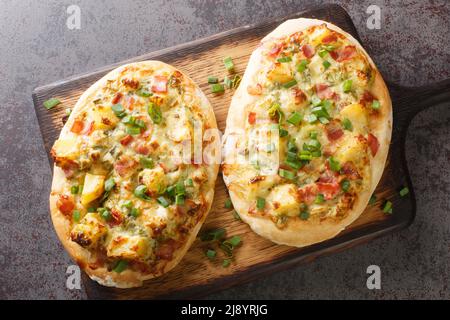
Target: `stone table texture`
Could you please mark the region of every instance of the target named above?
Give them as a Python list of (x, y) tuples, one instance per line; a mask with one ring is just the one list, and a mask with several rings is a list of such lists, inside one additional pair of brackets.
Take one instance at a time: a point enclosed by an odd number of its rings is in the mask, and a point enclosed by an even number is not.
[[(0, 198), (0, 298), (41, 299), (86, 299), (85, 291), (65, 289), (66, 267), (72, 263), (57, 239), (50, 221), (47, 198), (51, 183), (51, 174), (32, 104), (31, 93), (35, 87), (88, 71), (135, 56), (273, 17), (283, 16), (322, 3), (322, 1), (240, 1), (236, 0), (218, 1), (124, 1), (120, 0), (106, 1), (71, 0), (56, 1), (0, 0), (0, 95), (1, 99), (0, 136), (1, 193)], [(337, 254), (321, 258), (312, 263), (274, 274), (259, 280), (210, 295), (205, 298), (237, 299), (250, 298), (280, 299), (355, 298), (371, 299), (386, 298), (449, 298), (450, 268), (450, 109), (448, 104), (429, 108), (414, 119), (409, 130), (406, 145), (408, 162), (417, 196), (417, 216), (415, 222), (407, 229)], [(391, 1), (371, 0), (367, 1), (337, 1), (350, 13), (366, 47), (387, 80), (408, 86), (421, 85), (450, 78), (450, 1)], [(366, 286), (366, 267), (373, 264), (381, 267), (381, 290), (368, 290)], [(376, 3), (382, 10), (381, 30), (370, 30), (366, 27), (367, 7)], [(69, 30), (66, 25), (68, 5), (77, 4), (81, 10), (81, 30)]]

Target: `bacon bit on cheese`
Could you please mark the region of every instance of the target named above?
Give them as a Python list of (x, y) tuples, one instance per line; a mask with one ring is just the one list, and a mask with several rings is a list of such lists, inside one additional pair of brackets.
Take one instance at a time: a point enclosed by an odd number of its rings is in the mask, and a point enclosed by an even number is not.
[(131, 158), (123, 155), (115, 162), (114, 167), (118, 174), (123, 177), (127, 175), (137, 164), (137, 162)]
[(248, 115), (248, 123), (252, 125), (255, 124), (256, 120), (256, 113), (254, 112), (250, 112)]
[(154, 77), (154, 82), (151, 89), (152, 89), (153, 92), (162, 93), (166, 93), (167, 91), (167, 82), (168, 80), (166, 76), (158, 76), (158, 75)]
[(332, 33), (328, 35), (323, 38), (322, 41), (323, 44), (328, 44), (334, 42), (338, 41), (337, 40), (337, 38), (336, 34)]
[(58, 197), (58, 199), (56, 205), (60, 212), (66, 216), (70, 216), (72, 213), (75, 206), (74, 200), (69, 196), (64, 194), (60, 194)]
[(139, 81), (131, 79), (126, 78), (121, 80), (124, 85), (133, 89), (138, 89), (139, 85)]
[(342, 62), (348, 60), (352, 58), (356, 55), (356, 50), (355, 46), (346, 46), (343, 48), (341, 48), (330, 52), (330, 56), (336, 61), (338, 62)]
[(368, 139), (367, 139), (369, 147), (371, 151), (372, 156), (375, 156), (377, 153), (380, 145), (378, 140), (375, 136), (370, 133), (368, 135)]
[(134, 138), (130, 135), (127, 135), (121, 139), (120, 142), (123, 146), (125, 146), (129, 144), (133, 139)]
[(302, 90), (298, 88), (295, 88), (291, 91), (293, 91), (295, 104), (300, 104), (306, 101), (307, 97), (306, 96)]
[(336, 141), (337, 140), (343, 136), (344, 132), (341, 127), (338, 123), (337, 121), (332, 121), (325, 126), (326, 133), (328, 140), (332, 141)]
[(314, 47), (308, 44), (304, 44), (301, 49), (303, 53), (306, 58), (310, 58), (315, 54), (315, 50)]
[(113, 104), (117, 104), (121, 99), (123, 95), (121, 95), (123, 94), (119, 92), (115, 94), (111, 102)]
[(310, 185), (308, 185), (301, 188), (297, 189), (297, 197), (299, 201), (299, 202), (303, 202), (309, 204), (313, 202), (314, 201), (317, 194), (317, 187)]
[(338, 100), (338, 95), (331, 90), (327, 84), (321, 83), (315, 85), (315, 89), (317, 96), (321, 99), (329, 99)]

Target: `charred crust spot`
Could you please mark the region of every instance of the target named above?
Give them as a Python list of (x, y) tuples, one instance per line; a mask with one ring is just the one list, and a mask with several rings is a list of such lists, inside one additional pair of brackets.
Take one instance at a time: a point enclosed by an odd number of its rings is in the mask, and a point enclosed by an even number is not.
[(87, 247), (91, 245), (92, 241), (88, 238), (82, 233), (72, 233), (71, 236), (71, 240), (83, 247)]

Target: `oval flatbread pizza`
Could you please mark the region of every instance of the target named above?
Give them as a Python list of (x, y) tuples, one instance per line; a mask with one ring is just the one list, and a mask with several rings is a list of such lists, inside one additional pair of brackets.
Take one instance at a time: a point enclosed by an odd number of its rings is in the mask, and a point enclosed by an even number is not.
[[(89, 88), (79, 99), (52, 150), (55, 165), (50, 200), (51, 215), (57, 233), (67, 251), (90, 277), (103, 285), (125, 288), (141, 285), (143, 281), (166, 273), (179, 262), (194, 240), (211, 207), (218, 165), (194, 162), (192, 143), (194, 133), (202, 137), (205, 130), (217, 128), (214, 113), (206, 97), (195, 83), (183, 73), (171, 66), (157, 61), (145, 61), (126, 65), (113, 70)], [(212, 141), (203, 141), (204, 148)]]
[(334, 237), (361, 215), (382, 175), (387, 157), (392, 128), (392, 105), (387, 88), (376, 66), (361, 45), (350, 35), (334, 25), (323, 21), (310, 19), (287, 20), (263, 39), (258, 47), (252, 54), (242, 81), (232, 100), (227, 120), (225, 133), (223, 175), (235, 208), (241, 217), (256, 233), (277, 243), (300, 247), (309, 245)]

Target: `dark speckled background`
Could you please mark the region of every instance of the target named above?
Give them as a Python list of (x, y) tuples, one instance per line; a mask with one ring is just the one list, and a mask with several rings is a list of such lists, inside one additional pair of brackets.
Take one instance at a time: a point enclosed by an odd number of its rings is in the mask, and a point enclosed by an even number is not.
[[(86, 298), (83, 290), (68, 290), (65, 286), (66, 268), (71, 262), (56, 238), (50, 221), (47, 204), (51, 175), (32, 105), (31, 92), (35, 87), (148, 52), (181, 43), (268, 18), (281, 16), (308, 8), (323, 1), (119, 1), (14, 1), (0, 0), (0, 95), (2, 99), (0, 123), (1, 167), (0, 222), (0, 298), (63, 299)], [(417, 192), (417, 216), (413, 225), (402, 231), (361, 246), (253, 282), (211, 295), (207, 298), (239, 299), (245, 298), (292, 299), (341, 298), (450, 298), (450, 104), (431, 107), (414, 118), (409, 131), (406, 146), (408, 163), (412, 172), (412, 180)], [(405, 85), (421, 85), (450, 78), (450, 1), (386, 1), (372, 0), (368, 1), (338, 1), (351, 15), (365, 45), (387, 79)], [(366, 287), (366, 267), (372, 264), (380, 265), (382, 274), (382, 290), (369, 291)], [(366, 8), (371, 4), (378, 4), (383, 12), (381, 30), (367, 30), (366, 25)], [(66, 26), (66, 7), (73, 3), (81, 7), (82, 30), (68, 30)]]

